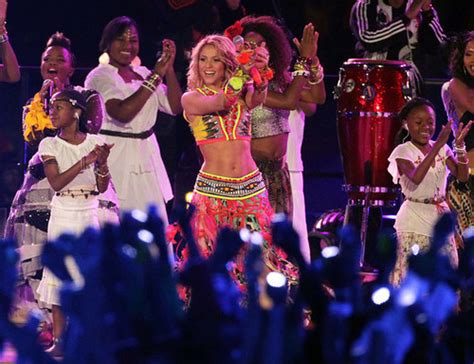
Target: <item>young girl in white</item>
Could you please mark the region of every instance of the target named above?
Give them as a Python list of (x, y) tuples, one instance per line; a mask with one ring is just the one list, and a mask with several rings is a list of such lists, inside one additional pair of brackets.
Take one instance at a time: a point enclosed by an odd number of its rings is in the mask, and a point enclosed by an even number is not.
[[(43, 162), (45, 174), (51, 186), (55, 192), (51, 204), (51, 214), (48, 226), (48, 242), (58, 238), (61, 234), (66, 232), (78, 235), (87, 227), (99, 227), (97, 212), (98, 208), (98, 202), (97, 195), (107, 189), (110, 177), (107, 165), (107, 159), (111, 145), (105, 144), (102, 138), (96, 135), (88, 134), (84, 131), (86, 100), (82, 94), (74, 90), (64, 90), (54, 94), (51, 100), (50, 117), (53, 124), (59, 131), (55, 137), (49, 137), (42, 140), (38, 149), (39, 154)], [(44, 269), (42, 280), (38, 288), (39, 299), (52, 307), (54, 344), (48, 351), (58, 356), (60, 349), (58, 344), (65, 326), (65, 318), (60, 308), (59, 290), (62, 282), (54, 276), (51, 271)]]
[[(445, 195), (448, 171), (461, 181), (466, 181), (469, 175), (467, 157), (464, 144), (464, 138), (471, 126), (471, 121), (464, 127), (461, 123), (455, 131), (454, 149), (457, 157), (446, 144), (451, 133), (452, 121), (443, 126), (436, 140), (431, 140), (434, 134), (436, 126), (436, 118), (433, 104), (428, 100), (421, 98), (415, 98), (404, 106), (399, 115), (408, 131), (410, 140), (396, 147), (390, 156), (388, 171), (393, 177), (394, 183), (400, 183), (405, 200), (401, 206), (397, 215), (395, 225), (398, 241), (397, 262), (391, 278), (392, 284), (399, 286), (406, 273), (408, 256), (412, 253), (412, 248), (416, 245), (423, 251), (428, 249), (431, 243), (433, 227), (442, 213), (450, 211), (445, 200)], [(454, 240), (451, 238), (444, 250), (453, 265), (457, 265), (458, 259)]]

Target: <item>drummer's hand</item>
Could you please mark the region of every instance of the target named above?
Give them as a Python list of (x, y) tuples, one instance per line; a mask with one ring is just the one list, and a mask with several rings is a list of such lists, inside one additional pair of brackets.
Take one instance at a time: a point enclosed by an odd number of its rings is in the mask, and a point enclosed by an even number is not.
[(433, 146), (439, 150), (448, 142), (448, 140), (451, 134), (451, 129), (453, 122), (454, 121), (450, 120), (444, 125), (443, 125), (441, 130)]
[(302, 37), (300, 42), (297, 38), (292, 39), (299, 52), (300, 56), (305, 57), (311, 58), (315, 57), (317, 50), (317, 35), (316, 37), (317, 32), (315, 32), (314, 27), (310, 22), (304, 28)]
[(474, 123), (473, 119), (465, 125), (461, 122), (459, 123), (458, 128), (454, 130), (455, 140), (455, 146), (461, 148), (465, 146), (464, 140), (471, 127)]

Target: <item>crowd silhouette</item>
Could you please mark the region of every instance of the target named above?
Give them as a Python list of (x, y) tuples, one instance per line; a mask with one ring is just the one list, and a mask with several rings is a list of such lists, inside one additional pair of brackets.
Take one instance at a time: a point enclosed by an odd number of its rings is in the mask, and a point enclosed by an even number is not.
[[(164, 225), (155, 208), (150, 208), (148, 215), (137, 210), (125, 214), (120, 226), (107, 225), (100, 231), (88, 229), (78, 239), (66, 234), (45, 247), (42, 257), (44, 265), (65, 282), (61, 291), (61, 304), (68, 321), (63, 343), (63, 363), (367, 363), (472, 363), (474, 352), (471, 344), (474, 326), (472, 308), (474, 237), (472, 229), (467, 231), (459, 266), (455, 271), (440, 251), (455, 227), (452, 215), (444, 214), (434, 229), (434, 242), (428, 252), (411, 255), (407, 277), (397, 289), (388, 283), (396, 258), (396, 239), (388, 232), (382, 233), (377, 244), (377, 254), (382, 267), (376, 280), (363, 285), (359, 275), (360, 244), (353, 228), (347, 225), (339, 231), (340, 246), (323, 248), (319, 257), (308, 264), (300, 253), (298, 235), (284, 215), (275, 215), (272, 225), (272, 240), (298, 265), (301, 284), (289, 293), (284, 275), (272, 271), (263, 279), (262, 240), (259, 234), (225, 228), (220, 231), (215, 250), (209, 259), (204, 258), (192, 234), (190, 222), (194, 207), (180, 205), (172, 216), (180, 228), (189, 250), (189, 258), (182, 270), (176, 271), (173, 257), (167, 243)], [(0, 243), (0, 339), (9, 341), (16, 349), (19, 363), (55, 363), (38, 342), (38, 328), (42, 313), (33, 311), (24, 326), (17, 326), (10, 321), (17, 275), (18, 256), (15, 241), (5, 240)], [(240, 291), (229, 273), (234, 259), (242, 248), (246, 253), (245, 264), (246, 292)], [(181, 285), (192, 292), (186, 306), (179, 298), (178, 289)], [(77, 264), (80, 274), (70, 274), (71, 260)]]

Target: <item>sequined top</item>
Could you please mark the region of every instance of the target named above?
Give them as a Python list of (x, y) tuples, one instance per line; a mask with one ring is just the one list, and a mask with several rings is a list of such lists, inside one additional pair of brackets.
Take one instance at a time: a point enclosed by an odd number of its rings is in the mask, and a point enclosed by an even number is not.
[[(289, 110), (270, 108), (267, 107), (262, 104), (252, 109), (251, 112), (252, 138), (260, 138), (277, 135), (288, 133), (290, 132), (290, 128), (288, 119), (290, 112)], [(281, 91), (275, 82), (270, 82), (269, 87), (270, 91)]]
[[(229, 110), (198, 116), (195, 120), (191, 122), (184, 112), (184, 117), (189, 123), (192, 132), (195, 138), (197, 145), (213, 143), (222, 141), (237, 140), (251, 140), (251, 130), (248, 111), (241, 104), (236, 103)], [(206, 87), (195, 89), (202, 94), (208, 96), (216, 94), (218, 92)]]
[[(474, 115), (468, 111), (467, 111), (459, 118), (457, 114), (453, 98), (449, 90), (450, 81), (444, 83), (442, 87), (441, 94), (444, 106), (448, 119), (453, 120), (455, 129), (456, 129), (461, 121), (465, 126), (470, 120), (474, 120)], [(467, 152), (474, 148), (474, 130), (472, 127), (466, 136), (464, 141), (465, 141)]]

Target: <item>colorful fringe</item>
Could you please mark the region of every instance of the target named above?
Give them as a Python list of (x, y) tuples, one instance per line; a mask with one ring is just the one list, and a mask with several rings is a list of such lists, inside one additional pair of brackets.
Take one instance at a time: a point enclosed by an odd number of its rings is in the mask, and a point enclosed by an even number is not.
[[(218, 230), (225, 226), (238, 230), (246, 228), (253, 232), (256, 231), (261, 233), (264, 240), (263, 247), (263, 258), (268, 271), (278, 271), (285, 275), (290, 285), (295, 285), (298, 281), (298, 271), (295, 265), (286, 259), (285, 253), (271, 244), (271, 238), (270, 227), (273, 210), (269, 202), (266, 190), (260, 187), (264, 183), (258, 170), (240, 179), (215, 176), (202, 172), (198, 175), (194, 194), (191, 202), (196, 208), (195, 214), (191, 222), (197, 243), (204, 257), (208, 257), (213, 253)], [(241, 251), (238, 256), (231, 272), (232, 276), (241, 290), (245, 293), (244, 261), (245, 251)], [(178, 269), (184, 264), (187, 258), (187, 248), (177, 245)], [(222, 191), (229, 187), (229, 184), (233, 184), (231, 199), (227, 199), (223, 197)], [(203, 194), (203, 186), (214, 189), (219, 191), (219, 197), (213, 196), (209, 193)], [(247, 191), (247, 196), (235, 198), (235, 191)], [(167, 237), (173, 241), (173, 233)], [(209, 179), (213, 180), (209, 186)]]

